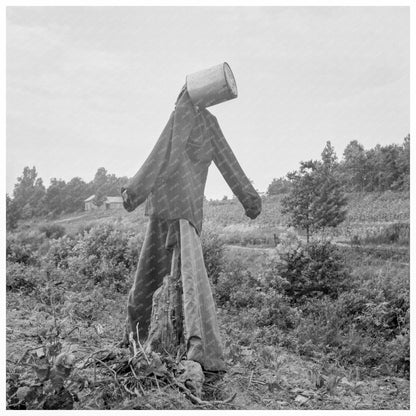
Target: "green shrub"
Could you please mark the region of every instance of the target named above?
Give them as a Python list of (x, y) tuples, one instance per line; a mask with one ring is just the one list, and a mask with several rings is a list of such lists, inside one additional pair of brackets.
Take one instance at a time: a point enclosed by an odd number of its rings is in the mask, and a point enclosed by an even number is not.
[(80, 290), (90, 288), (97, 284), (107, 287), (118, 292), (126, 292), (130, 284), (129, 277), (135, 269), (138, 259), (138, 254), (143, 240), (143, 236), (121, 226), (108, 223), (102, 223), (74, 237), (65, 236), (53, 242), (46, 257), (50, 264), (56, 267), (68, 270), (68, 282), (72, 288)]
[(7, 261), (6, 266), (6, 290), (13, 292), (21, 292), (25, 294), (32, 294), (37, 288), (45, 283), (45, 275), (43, 271), (38, 267), (31, 265), (27, 265), (23, 263)]
[(390, 224), (375, 232), (367, 231), (366, 236), (362, 240), (363, 243), (378, 244), (390, 244), (409, 245), (410, 237), (410, 222), (398, 222), (396, 223)]
[(61, 268), (65, 269), (69, 267), (68, 260), (70, 257), (74, 255), (73, 249), (77, 242), (77, 240), (73, 237), (66, 235), (59, 239), (55, 240), (50, 243), (49, 249), (45, 257), (48, 263), (52, 264), (54, 267)]
[(40, 263), (40, 260), (37, 252), (44, 240), (44, 236), (42, 234), (35, 232), (21, 232), (19, 233), (8, 233), (6, 239), (6, 259), (11, 262), (21, 263), (27, 265), (36, 265)]
[(31, 278), (31, 273), (27, 273), (30, 269), (23, 264), (25, 263), (8, 261), (6, 265), (6, 289), (13, 292), (17, 291), (21, 291), (24, 293), (30, 293), (34, 290), (35, 286), (35, 282)]
[(239, 308), (255, 305), (257, 286), (260, 290), (260, 284), (257, 282), (249, 271), (244, 269), (236, 262), (232, 262), (227, 265), (227, 269), (220, 272), (214, 291), (218, 306), (228, 306), (228, 305)]
[(220, 239), (217, 234), (211, 231), (207, 230), (203, 230), (201, 237), (202, 248), (203, 250), (204, 262), (206, 267), (207, 273), (212, 283), (216, 284), (220, 273), (223, 267), (223, 253), (224, 247), (223, 243)]
[(406, 376), (409, 376), (410, 372), (410, 333), (408, 329), (397, 336), (387, 344), (388, 358), (387, 356), (388, 362), (392, 365), (394, 371), (401, 373)]
[(56, 239), (60, 238), (65, 235), (66, 232), (65, 227), (61, 226), (61, 225), (50, 223), (49, 223), (39, 227), (40, 232), (41, 232), (45, 234), (47, 238)]
[(111, 262), (115, 264), (123, 263), (127, 269), (131, 269), (136, 266), (138, 258), (139, 248), (140, 250), (142, 236), (137, 234), (133, 230), (123, 229), (111, 223), (104, 223), (96, 226), (91, 229), (82, 236), (74, 247), (74, 252), (85, 259), (94, 258)]
[(341, 293), (350, 287), (350, 275), (346, 265), (345, 260), (338, 248), (330, 242), (319, 242), (315, 241), (308, 244), (299, 241), (289, 240), (287, 243), (284, 239), (276, 248), (276, 255), (269, 266), (274, 274), (276, 280), (279, 278), (288, 283), (286, 287), (286, 294), (292, 298), (296, 303), (303, 303), (306, 299), (327, 296), (335, 298)]
[(273, 326), (278, 329), (284, 330), (296, 328), (299, 323), (301, 315), (299, 310), (290, 305), (290, 300), (283, 294), (279, 293), (274, 289), (271, 288), (266, 291), (259, 292), (259, 296), (256, 297), (257, 304), (253, 311), (253, 315), (256, 323), (259, 327)]
[(238, 261), (234, 261), (226, 265), (225, 269), (220, 273), (217, 284), (215, 286), (215, 297), (218, 305), (242, 311), (248, 311), (252, 323), (257, 327), (273, 327), (276, 329), (290, 329), (295, 327), (298, 323), (300, 315), (299, 311), (290, 305), (290, 299), (284, 294), (284, 287), (288, 283), (278, 277), (271, 279), (269, 268), (261, 269), (258, 276), (254, 276), (250, 271), (242, 268)]
[(401, 297), (406, 298), (406, 293), (398, 294), (395, 302), (387, 302), (383, 290), (372, 288), (369, 293), (370, 285), (366, 284), (343, 293), (336, 299), (326, 297), (319, 299), (309, 299), (301, 305), (302, 317), (296, 331), (299, 353), (309, 356), (324, 354), (331, 355), (345, 365), (353, 364), (375, 369), (385, 367), (408, 375), (409, 363), (408, 333), (409, 329), (409, 314), (408, 303), (400, 301)]

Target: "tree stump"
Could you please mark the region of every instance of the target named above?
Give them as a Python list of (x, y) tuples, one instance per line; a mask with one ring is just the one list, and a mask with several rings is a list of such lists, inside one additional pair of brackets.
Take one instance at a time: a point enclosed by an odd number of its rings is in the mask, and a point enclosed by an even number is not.
[(159, 353), (168, 353), (174, 357), (180, 355), (186, 351), (183, 326), (183, 313), (182, 290), (180, 267), (180, 247), (178, 242), (173, 251), (172, 256), (171, 271), (170, 275), (164, 276), (163, 283), (154, 293), (152, 303), (152, 312), (148, 335), (144, 345), (144, 350), (147, 352), (153, 351)]

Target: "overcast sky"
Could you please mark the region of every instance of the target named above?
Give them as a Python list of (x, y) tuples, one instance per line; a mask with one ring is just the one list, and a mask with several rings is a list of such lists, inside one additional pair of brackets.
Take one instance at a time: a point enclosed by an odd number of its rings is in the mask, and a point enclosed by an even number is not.
[[(7, 192), (12, 193), (13, 187), (25, 166), (35, 166), (46, 187), (52, 177), (69, 180), (77, 175), (89, 182), (100, 166), (119, 176), (133, 176), (151, 150), (166, 123), (186, 74), (227, 61), (234, 72), (239, 92), (237, 99), (210, 108), (247, 175), (258, 190), (265, 191), (271, 180), (297, 168), (301, 160), (318, 159), (327, 139), (332, 142), (340, 159), (346, 145), (355, 138), (367, 149), (379, 144), (401, 143), (410, 130), (409, 87), (409, 7), (64, 7), (9, 7), (7, 11), (7, 146)], [(232, 194), (213, 164), (205, 192), (209, 199)]]

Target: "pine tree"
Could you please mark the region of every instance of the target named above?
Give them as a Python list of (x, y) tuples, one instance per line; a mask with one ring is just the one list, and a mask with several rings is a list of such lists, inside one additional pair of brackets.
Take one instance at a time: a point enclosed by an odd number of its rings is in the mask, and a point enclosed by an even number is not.
[(347, 201), (342, 190), (341, 183), (336, 175), (337, 159), (334, 149), (328, 141), (322, 155), (322, 161), (315, 161), (301, 162), (299, 171), (291, 172), (287, 176), (292, 185), (289, 195), (283, 199), (283, 213), (289, 214), (290, 224), (306, 231), (307, 242), (309, 242), (311, 235), (318, 230), (328, 227), (335, 227), (345, 219)]
[(18, 178), (13, 191), (13, 200), (14, 210), (16, 208), (18, 217), (26, 219), (42, 214), (44, 210), (44, 206), (45, 188), (41, 178), (37, 178), (37, 172), (34, 166), (32, 168), (26, 167), (24, 168), (22, 176)]

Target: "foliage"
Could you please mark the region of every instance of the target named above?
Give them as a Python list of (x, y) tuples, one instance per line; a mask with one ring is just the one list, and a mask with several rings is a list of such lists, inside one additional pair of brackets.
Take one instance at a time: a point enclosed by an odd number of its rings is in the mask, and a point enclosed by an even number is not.
[[(410, 322), (409, 303), (409, 283), (406, 269), (399, 269), (388, 260), (381, 268), (379, 259), (354, 251), (348, 251), (346, 255), (352, 268), (350, 289), (339, 294), (337, 299), (309, 297), (301, 306), (303, 314), (300, 324), (296, 329), (298, 348), (304, 354), (312, 356), (332, 355), (345, 365), (353, 364), (388, 373), (397, 371), (405, 375), (409, 375), (409, 352), (408, 335)], [(393, 351), (390, 346), (397, 346), (397, 350)]]
[(289, 192), (291, 188), (291, 184), (289, 180), (288, 180), (284, 177), (280, 177), (282, 178), (274, 178), (267, 188), (267, 195), (271, 196), (274, 195), (285, 194)]
[(344, 150), (344, 159), (340, 165), (339, 169), (345, 189), (350, 192), (398, 190), (409, 190), (410, 178), (410, 135), (406, 135), (401, 146), (395, 144), (384, 146), (378, 145), (371, 149), (367, 150), (355, 140), (350, 142)]
[(61, 210), (67, 213), (83, 211), (84, 209), (84, 200), (90, 196), (90, 185), (86, 183), (79, 177), (74, 177), (67, 183), (64, 190), (66, 195), (65, 199), (65, 203)]
[(307, 244), (298, 241), (298, 242), (287, 244), (283, 242), (276, 247), (276, 257), (273, 261), (271, 266), (277, 275), (286, 280), (289, 284), (285, 293), (298, 303), (304, 302), (306, 298), (315, 297), (320, 297), (324, 295), (335, 298), (341, 293), (349, 288), (350, 276), (345, 261), (338, 248), (330, 242), (314, 242)]
[(112, 196), (119, 195), (121, 187), (128, 181), (127, 177), (118, 177), (113, 174), (108, 174), (105, 168), (99, 168), (93, 180), (88, 183), (84, 182), (80, 177), (74, 177), (68, 182), (61, 179), (51, 178), (49, 187), (45, 189), (41, 178), (37, 178), (37, 172), (35, 167), (25, 167), (22, 176), (17, 179), (13, 194), (13, 198), (6, 197), (8, 217), (8, 229), (14, 229), (18, 219), (28, 219), (45, 215), (49, 218), (53, 218), (63, 213), (70, 213), (82, 211), (84, 208), (84, 201), (89, 195), (96, 193), (100, 205), (106, 196)]
[(65, 235), (66, 230), (64, 229), (66, 228), (58, 224), (52, 224), (54, 223), (50, 224), (45, 224), (39, 227), (39, 230), (45, 234), (47, 238), (56, 239), (60, 238)]
[(45, 188), (42, 179), (37, 177), (37, 172), (35, 167), (30, 168), (25, 166), (22, 176), (18, 178), (14, 188), (13, 195), (14, 208), (15, 208), (17, 217), (25, 219), (33, 217), (35, 215), (41, 215), (43, 212), (43, 200), (45, 196)]
[(17, 228), (19, 218), (19, 214), (18, 209), (14, 200), (13, 201), (7, 193), (6, 196), (6, 228), (8, 232)]
[(30, 265), (34, 265), (39, 264), (40, 260), (37, 252), (45, 241), (45, 235), (37, 230), (36, 231), (12, 233), (8, 233), (6, 237), (6, 257), (8, 261)]
[(20, 292), (24, 294), (29, 294), (33, 293), (36, 289), (44, 280), (43, 272), (37, 266), (31, 265), (27, 263), (11, 261), (8, 260), (6, 265), (7, 269), (6, 278), (6, 290), (13, 292)]
[(120, 194), (120, 190), (127, 182), (127, 177), (118, 178), (113, 174), (108, 174), (106, 168), (102, 167), (97, 170), (97, 171), (91, 184), (91, 193), (96, 195), (97, 206), (101, 206), (106, 196), (114, 196)]
[(335, 227), (343, 221), (346, 216), (346, 212), (345, 208), (347, 201), (341, 189), (341, 185), (335, 174), (335, 170), (336, 156), (330, 142), (328, 142), (322, 154), (322, 162), (312, 161), (306, 162), (302, 162), (299, 171), (289, 173), (287, 176), (292, 184), (292, 188), (288, 196), (283, 199), (283, 212), (288, 214), (290, 218), (289, 224), (302, 229), (306, 231), (307, 241), (309, 241), (310, 235), (315, 231), (329, 227)]
[(242, 268), (239, 262), (236, 260), (225, 265), (218, 278), (214, 293), (218, 305), (239, 310), (247, 310), (254, 324), (260, 327), (272, 326), (284, 330), (295, 327), (296, 323), (299, 318), (299, 314), (296, 308), (290, 305), (291, 301), (286, 292), (287, 289), (290, 285), (286, 279), (275, 273), (274, 264), (272, 260), (266, 263), (264, 267), (260, 269), (258, 275), (255, 275), (249, 270)]
[[(360, 256), (358, 251), (338, 247), (328, 242), (303, 243), (293, 232), (280, 236), (280, 242), (269, 259), (262, 264), (255, 273), (241, 266), (240, 259), (225, 264), (215, 287), (215, 297), (218, 305), (238, 314), (242, 333), (253, 333), (291, 348), (303, 355), (317, 358), (330, 357), (347, 366), (354, 364), (383, 373), (398, 372), (409, 375), (409, 296), (408, 277), (402, 271), (398, 271), (389, 260), (386, 262), (363, 252)], [(379, 270), (375, 267), (381, 261), (383, 265)], [(393, 352), (392, 346), (398, 347)]]
[(62, 269), (67, 269), (69, 266), (68, 260), (73, 254), (73, 249), (77, 242), (76, 238), (66, 235), (56, 240), (51, 242), (48, 252), (45, 257), (46, 261), (54, 267)]
[[(263, 387), (275, 396), (277, 385), (281, 394), (288, 394), (288, 385), (279, 380), (281, 373), (274, 355), (291, 350), (291, 359), (300, 359), (302, 366), (319, 364), (326, 368), (328, 362), (336, 363), (347, 372), (359, 366), (364, 374), (409, 377), (409, 275), (405, 260), (396, 261), (392, 254), (394, 248), (408, 236), (408, 193), (391, 193), (350, 196), (351, 210), (347, 226), (355, 232), (361, 227), (361, 235), (379, 237), (391, 242), (383, 256), (374, 255), (364, 247), (342, 247), (326, 242), (305, 244), (291, 231), (280, 235), (276, 249), (231, 248), (242, 256), (229, 260), (230, 248), (225, 249), (223, 243), (229, 237), (243, 243), (277, 229), (283, 220), (279, 210), (281, 198), (275, 197), (264, 204), (264, 218), (260, 217), (258, 226), (249, 227), (239, 206), (231, 201), (221, 205), (207, 204), (208, 223), (204, 224), (202, 243), (207, 269), (212, 282), (225, 346), (227, 363), (238, 364), (246, 374), (240, 381), (247, 394)], [(44, 316), (50, 311), (49, 324), (61, 315), (67, 333), (71, 333), (71, 343), (83, 333), (83, 338), (78, 340), (80, 354), (88, 354), (95, 348), (102, 349), (106, 333), (109, 345), (120, 339), (125, 315), (124, 300), (136, 265), (143, 234), (137, 230), (138, 219), (133, 227), (130, 220), (94, 217), (78, 231), (79, 220), (67, 225), (67, 234), (57, 238), (50, 238), (35, 225), (22, 231), (7, 234), (7, 268), (6, 285), (9, 302), (13, 301), (10, 311), (25, 317), (25, 335), (16, 334), (7, 344), (19, 348), (15, 340), (23, 341), (52, 339), (59, 332), (53, 325), (51, 330), (41, 322), (38, 331), (33, 329), (35, 315)], [(89, 368), (91, 377), (81, 393), (72, 374), (65, 381), (66, 390), (78, 393), (83, 406), (107, 408), (139, 406), (137, 396), (119, 392), (115, 379), (121, 376), (91, 359), (91, 363), (97, 364), (97, 383), (93, 382), (93, 369)], [(25, 356), (24, 365), (7, 376), (7, 399), (9, 408), (40, 408), (48, 397), (58, 398), (56, 392), (49, 390), (51, 379), (47, 378), (42, 388), (34, 387), (38, 382), (32, 360)], [(147, 397), (156, 408), (168, 405), (157, 401), (153, 393), (158, 391), (156, 384)], [(287, 380), (290, 384), (296, 371), (291, 366)], [(325, 378), (325, 384), (315, 394), (331, 389)], [(266, 367), (275, 375), (269, 379), (263, 374)], [(148, 403), (144, 396), (140, 396), (140, 407)], [(12, 325), (7, 328), (8, 337), (16, 327)], [(54, 362), (50, 360), (45, 367), (51, 369)], [(364, 387), (355, 383), (351, 390)], [(122, 397), (129, 397), (129, 401), (121, 403)], [(167, 392), (161, 383), (161, 391)], [(100, 379), (101, 371), (106, 378)]]
[[(343, 160), (337, 165), (336, 170), (343, 187), (346, 192), (381, 192), (390, 190), (399, 191), (408, 191), (410, 188), (410, 134), (403, 139), (402, 145), (393, 144), (384, 146), (377, 145), (373, 148), (366, 150), (363, 145), (356, 140), (352, 140), (345, 148), (343, 154)], [(287, 192), (287, 185), (281, 177), (280, 179), (273, 179), (268, 188), (268, 195), (274, 195)]]
[(52, 178), (50, 182), (50, 186), (48, 188), (46, 192), (45, 199), (45, 204), (47, 208), (48, 213), (54, 215), (60, 214), (64, 210), (63, 208), (67, 202), (67, 195), (65, 191), (66, 186), (66, 182), (60, 179)]
[(217, 234), (211, 231), (207, 230), (203, 230), (201, 237), (201, 241), (202, 245), (204, 260), (208, 276), (212, 283), (216, 284), (220, 273), (222, 269), (223, 265), (223, 244)]
[(365, 244), (392, 244), (409, 245), (410, 241), (410, 224), (408, 223), (399, 222), (397, 223), (389, 224), (374, 233), (371, 229), (367, 231), (366, 236), (359, 242)]
[(113, 290), (125, 293), (129, 287), (129, 277), (136, 267), (142, 236), (136, 234), (131, 230), (127, 232), (116, 225), (109, 223), (103, 223), (92, 228), (77, 239), (74, 244), (69, 240), (64, 241), (60, 244), (55, 245), (51, 247), (51, 255), (58, 267), (68, 268), (72, 275), (77, 276), (78, 284), (90, 287), (99, 283)]

